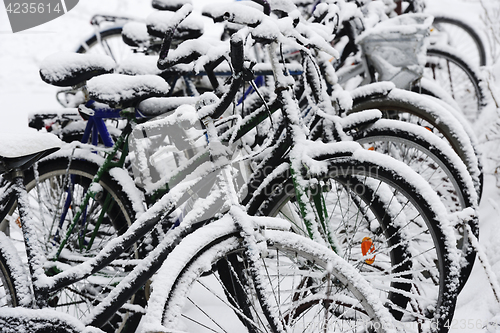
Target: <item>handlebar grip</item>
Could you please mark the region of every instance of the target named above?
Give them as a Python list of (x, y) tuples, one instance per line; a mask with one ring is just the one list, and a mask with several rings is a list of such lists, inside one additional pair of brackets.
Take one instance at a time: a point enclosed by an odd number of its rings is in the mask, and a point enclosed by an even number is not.
[(158, 69), (163, 70), (169, 67), (166, 59), (169, 51), (173, 36), (178, 25), (192, 12), (193, 8), (192, 4), (185, 4), (176, 12), (171, 21), (166, 31), (165, 35), (159, 55), (159, 60), (158, 58), (157, 65)]
[(201, 118), (209, 115), (212, 119), (216, 119), (222, 116), (225, 111), (230, 105), (233, 101), (243, 81), (243, 76), (244, 50), (243, 38), (240, 34), (236, 33), (231, 36), (230, 46), (231, 50), (230, 58), (231, 56), (231, 64), (234, 70), (233, 79), (230, 86), (228, 91), (223, 95), (219, 102), (211, 112), (211, 114), (200, 114)]
[(237, 76), (243, 71), (244, 55), (243, 38), (238, 34), (233, 34), (232, 38), (231, 36), (230, 51), (231, 62), (234, 72), (235, 76)]

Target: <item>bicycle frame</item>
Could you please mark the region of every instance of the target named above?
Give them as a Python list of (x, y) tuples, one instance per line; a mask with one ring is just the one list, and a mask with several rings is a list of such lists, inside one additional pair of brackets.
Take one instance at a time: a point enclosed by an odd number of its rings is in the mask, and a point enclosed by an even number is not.
[(114, 143), (105, 123), (104, 120), (109, 119), (122, 119), (121, 109), (114, 109), (107, 107), (99, 107), (90, 109), (89, 107), (93, 105), (93, 101), (89, 101), (85, 106), (80, 106), (79, 111), (87, 115), (87, 122), (81, 141), (83, 143), (88, 143), (92, 134), (91, 144), (97, 147), (99, 138), (100, 137), (105, 147), (113, 147)]

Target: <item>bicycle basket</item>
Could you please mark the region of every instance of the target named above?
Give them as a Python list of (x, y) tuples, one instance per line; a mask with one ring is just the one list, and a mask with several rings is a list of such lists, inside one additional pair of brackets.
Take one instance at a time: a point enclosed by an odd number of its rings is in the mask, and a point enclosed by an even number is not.
[(433, 21), (433, 17), (425, 14), (406, 14), (389, 19), (378, 24), (358, 37), (357, 42), (361, 47), (365, 57), (370, 65), (372, 65), (378, 74), (378, 81), (391, 81), (399, 88), (409, 89), (411, 83), (423, 75), (423, 71), (426, 61), (427, 37), (430, 32), (430, 27)]
[(206, 139), (196, 112), (192, 106), (184, 104), (171, 113), (157, 117), (152, 120), (135, 127), (129, 139), (131, 162), (135, 180), (137, 185), (143, 188), (149, 193), (166, 185), (170, 189), (180, 180), (171, 178), (180, 173), (179, 168), (185, 165), (189, 159), (201, 152), (206, 151)]

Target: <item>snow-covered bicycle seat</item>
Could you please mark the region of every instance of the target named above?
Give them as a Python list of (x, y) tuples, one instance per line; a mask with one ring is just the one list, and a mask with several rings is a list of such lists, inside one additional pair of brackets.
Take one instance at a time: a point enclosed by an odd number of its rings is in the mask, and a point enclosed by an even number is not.
[(61, 87), (65, 87), (74, 86), (84, 82), (96, 76), (113, 72), (116, 65), (112, 58), (104, 55), (69, 53), (57, 53), (46, 58), (42, 63), (40, 69), (40, 75), (43, 81), (50, 84)]
[(152, 37), (148, 32), (146, 24), (142, 22), (131, 21), (127, 23), (123, 26), (122, 33), (122, 38), (124, 43), (132, 47), (139, 48), (146, 48), (150, 46)]
[(152, 3), (152, 7), (158, 10), (176, 11), (181, 8), (184, 4), (192, 4), (192, 0), (153, 0)]
[(37, 161), (42, 158), (60, 149), (62, 142), (56, 135), (29, 130), (12, 133), (7, 133), (5, 132), (0, 134), (0, 173), (4, 173), (18, 168), (23, 170), (27, 169)]
[(141, 102), (137, 105), (137, 110), (142, 116), (147, 117), (155, 117), (161, 115), (170, 113), (175, 111), (179, 107), (186, 104), (194, 105), (198, 99), (197, 97), (169, 97), (167, 98), (150, 98), (145, 100)]
[[(159, 11), (151, 14), (146, 18), (147, 32), (154, 37), (162, 38), (164, 37), (170, 26), (169, 24), (176, 13), (169, 11)], [(183, 20), (177, 27), (173, 37), (173, 41), (179, 41), (198, 38), (203, 34), (204, 28), (203, 22), (195, 17), (190, 15)]]
[(154, 75), (142, 75), (132, 76), (121, 74), (106, 74), (92, 78), (87, 83), (87, 88), (91, 98), (99, 102), (107, 104), (112, 107), (119, 107), (124, 108), (133, 106), (145, 99), (152, 97), (164, 97), (168, 95), (170, 88), (169, 84), (161, 77)]

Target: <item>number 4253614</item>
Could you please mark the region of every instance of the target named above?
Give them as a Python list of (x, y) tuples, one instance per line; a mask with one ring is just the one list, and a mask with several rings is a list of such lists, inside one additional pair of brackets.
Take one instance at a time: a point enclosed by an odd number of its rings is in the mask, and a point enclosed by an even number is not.
[(52, 12), (59, 13), (63, 10), (58, 2), (53, 8), (50, 3), (46, 4), (42, 3), (9, 3), (6, 8), (7, 13), (13, 13), (17, 14), (24, 13), (43, 13), (45, 12), (50, 13)]

